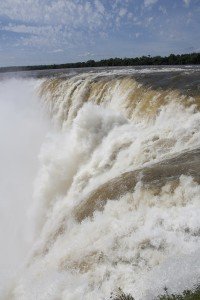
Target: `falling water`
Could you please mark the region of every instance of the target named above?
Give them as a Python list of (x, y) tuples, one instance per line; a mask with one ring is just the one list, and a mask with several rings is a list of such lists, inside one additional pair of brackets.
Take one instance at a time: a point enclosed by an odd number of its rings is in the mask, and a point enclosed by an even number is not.
[[(119, 288), (133, 295), (136, 300), (153, 299), (167, 288), (172, 292), (181, 292), (185, 289), (195, 287), (200, 281), (200, 238), (200, 205), (199, 201), (200, 189), (200, 122), (198, 82), (190, 79), (191, 85), (185, 87), (185, 81), (191, 73), (195, 76), (200, 71), (192, 69), (190, 74), (184, 70), (167, 70), (168, 77), (159, 73), (160, 79), (156, 75), (159, 70), (142, 70), (138, 73), (127, 70), (115, 70), (55, 76), (50, 78), (3, 81), (1, 88), (1, 105), (9, 111), (9, 120), (2, 120), (12, 128), (8, 144), (3, 138), (2, 145), (10, 149), (4, 162), (2, 180), (6, 176), (7, 188), (11, 183), (13, 174), (17, 174), (15, 182), (18, 187), (20, 181), (23, 188), (17, 195), (15, 187), (9, 195), (2, 196), (2, 211), (7, 217), (2, 226), (7, 226), (10, 209), (20, 215), (11, 221), (24, 236), (23, 241), (30, 237), (22, 250), (18, 245), (22, 243), (15, 238), (11, 241), (19, 251), (14, 260), (17, 264), (18, 271), (7, 280), (2, 291), (2, 299), (53, 299), (79, 300), (109, 299), (111, 293)], [(17, 130), (23, 131), (18, 156), (14, 150)], [(12, 103), (16, 108), (15, 115), (7, 105), (6, 94), (12, 95)], [(36, 176), (36, 158), (43, 139), (39, 155), (39, 168)], [(162, 84), (172, 77), (176, 76), (176, 83)], [(16, 252), (7, 245), (12, 258)], [(13, 230), (9, 229), (5, 234), (13, 237)], [(35, 175), (33, 193), (30, 185)], [(22, 159), (13, 165), (11, 157), (15, 160)], [(15, 120), (16, 115), (20, 121), (19, 127)], [(28, 207), (28, 219), (24, 216)], [(12, 168), (8, 166), (8, 162), (12, 162)], [(9, 206), (4, 205), (9, 198)]]

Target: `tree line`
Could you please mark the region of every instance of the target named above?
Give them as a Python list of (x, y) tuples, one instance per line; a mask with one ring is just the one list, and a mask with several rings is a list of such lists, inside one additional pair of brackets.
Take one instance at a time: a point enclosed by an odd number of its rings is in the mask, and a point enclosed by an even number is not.
[(8, 67), (4, 67), (0, 68), (0, 72), (17, 71), (41, 70), (52, 69), (76, 68), (94, 67), (125, 66), (140, 66), (144, 65), (148, 66), (153, 65), (181, 65), (200, 64), (200, 53), (191, 53), (189, 54), (185, 54), (177, 55), (171, 54), (168, 56), (149, 56), (151, 55), (132, 58), (115, 58), (103, 59), (99, 61), (91, 60), (84, 62), (68, 63), (62, 64), (40, 65), (30, 66), (26, 66), (18, 67), (20, 66)]

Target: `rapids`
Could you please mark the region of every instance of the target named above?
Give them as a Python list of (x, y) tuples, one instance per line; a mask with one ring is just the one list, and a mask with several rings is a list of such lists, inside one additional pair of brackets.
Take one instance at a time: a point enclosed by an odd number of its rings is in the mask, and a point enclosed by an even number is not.
[[(74, 74), (60, 74), (44, 78), (5, 80), (2, 100), (11, 88), (19, 90), (24, 99), (28, 97), (32, 101), (23, 102), (23, 108), (28, 106), (30, 112), (30, 103), (37, 103), (37, 115), (32, 116), (34, 123), (33, 127), (41, 130), (40, 135), (28, 127), (25, 121), (19, 129), (34, 137), (32, 141), (38, 152), (43, 139), (39, 155), (39, 165), (32, 193), (30, 182), (28, 200), (25, 204), (19, 200), (12, 200), (9, 208), (17, 206), (23, 211), (20, 215), (23, 221), (20, 229), (21, 235), (25, 226), (30, 239), (23, 252), (23, 256), (16, 255), (18, 271), (7, 279), (0, 291), (1, 300), (57, 300), (78, 300), (109, 299), (112, 293), (120, 289), (133, 295), (136, 300), (153, 300), (158, 295), (163, 293), (165, 286), (171, 292), (181, 292), (185, 289), (191, 289), (198, 285), (200, 280), (200, 196), (200, 115), (199, 70), (192, 67), (190, 70), (172, 69), (142, 69), (138, 71), (125, 70), (103, 70)], [(33, 154), (29, 154), (30, 163), (25, 160), (21, 164), (28, 163), (31, 173), (33, 156), (37, 156), (35, 149)], [(29, 219), (23, 217), (28, 207)], [(38, 119), (42, 110), (44, 119)], [(24, 170), (17, 166), (19, 174)], [(9, 199), (14, 199), (14, 190)], [(23, 120), (19, 107), (19, 116)], [(5, 220), (2, 226), (8, 226)], [(22, 138), (22, 149), (25, 144)]]

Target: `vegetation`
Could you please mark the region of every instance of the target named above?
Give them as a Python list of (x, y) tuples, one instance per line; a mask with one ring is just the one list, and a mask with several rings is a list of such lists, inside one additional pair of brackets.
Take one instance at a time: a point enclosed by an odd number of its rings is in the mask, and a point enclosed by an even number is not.
[(135, 300), (130, 294), (126, 294), (119, 288), (116, 294), (111, 294), (111, 295), (110, 299), (113, 300)]
[(84, 62), (68, 63), (64, 64), (42, 65), (31, 66), (19, 67), (6, 67), (0, 68), (0, 72), (18, 71), (41, 70), (53, 69), (72, 68), (95, 67), (119, 66), (133, 66), (148, 65), (146, 66), (153, 65), (181, 65), (196, 64), (200, 64), (200, 53), (192, 53), (188, 54), (177, 55), (171, 54), (165, 57), (157, 56), (151, 57), (150, 55), (146, 56), (131, 58), (115, 58), (105, 59), (98, 61), (91, 60)]
[(166, 291), (166, 295), (160, 296), (159, 296), (157, 300), (200, 300), (200, 289), (198, 289), (194, 291), (190, 291), (188, 290), (184, 291), (182, 295), (174, 295), (176, 294), (169, 295)]
[[(181, 295), (169, 294), (168, 293), (166, 288), (165, 290), (165, 295), (159, 296), (154, 300), (200, 300), (200, 287), (193, 291), (185, 290)], [(111, 295), (110, 299), (115, 300), (134, 300), (134, 299), (130, 294), (126, 295), (121, 289), (119, 289), (116, 295)]]

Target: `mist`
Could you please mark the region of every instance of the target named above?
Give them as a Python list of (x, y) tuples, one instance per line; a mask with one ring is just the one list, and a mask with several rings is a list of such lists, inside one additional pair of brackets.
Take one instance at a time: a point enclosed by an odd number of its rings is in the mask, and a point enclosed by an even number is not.
[(37, 95), (36, 91), (39, 81), (33, 80), (12, 79), (8, 80), (4, 80), (0, 82), (0, 162), (1, 166), (0, 171), (0, 225), (1, 229), (0, 238), (1, 251), (0, 262), (0, 279), (2, 286), (9, 277), (14, 275), (22, 264), (22, 262), (27, 254), (32, 240), (32, 223), (29, 214), (29, 209), (32, 204), (32, 196), (34, 180), (37, 173), (38, 163), (38, 155), (41, 144), (46, 134), (48, 126), (48, 122), (41, 110), (41, 104)]

